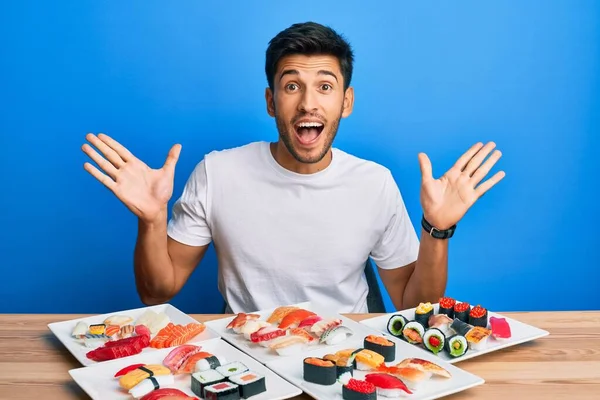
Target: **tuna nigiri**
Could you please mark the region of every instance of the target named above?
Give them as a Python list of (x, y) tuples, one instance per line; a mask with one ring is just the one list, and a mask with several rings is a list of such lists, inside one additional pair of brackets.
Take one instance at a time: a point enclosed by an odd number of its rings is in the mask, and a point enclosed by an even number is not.
[(413, 394), (404, 383), (401, 379), (385, 373), (370, 373), (365, 376), (365, 381), (370, 383), (374, 385), (377, 389), (377, 394), (386, 397), (398, 397), (404, 393)]
[(492, 333), (492, 337), (499, 340), (509, 339), (511, 336), (511, 330), (509, 325), (505, 318), (500, 318), (492, 316), (489, 319), (490, 324)]

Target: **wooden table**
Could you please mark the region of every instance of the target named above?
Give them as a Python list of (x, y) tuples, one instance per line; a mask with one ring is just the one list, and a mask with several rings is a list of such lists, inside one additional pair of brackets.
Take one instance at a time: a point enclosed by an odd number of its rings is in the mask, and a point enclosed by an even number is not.
[[(458, 367), (480, 376), (487, 382), (483, 385), (446, 398), (451, 400), (476, 399), (600, 399), (600, 311), (589, 312), (557, 312), (501, 313), (510, 317), (549, 331), (551, 335), (538, 340), (484, 355), (458, 363)], [(81, 367), (79, 363), (51, 333), (47, 327), (48, 323), (83, 317), (88, 315), (29, 315), (5, 314), (0, 316), (0, 399), (88, 399), (87, 395), (72, 380), (68, 373), (69, 369)], [(222, 315), (191, 315), (200, 322), (223, 317)], [(347, 315), (352, 319), (360, 320), (370, 315)], [(310, 399), (303, 394), (295, 399)]]

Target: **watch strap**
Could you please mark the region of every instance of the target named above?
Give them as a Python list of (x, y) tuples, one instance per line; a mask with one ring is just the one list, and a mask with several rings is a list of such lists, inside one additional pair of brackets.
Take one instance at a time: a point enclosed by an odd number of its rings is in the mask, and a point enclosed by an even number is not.
[(426, 220), (423, 215), (421, 222), (423, 229), (429, 233), (429, 235), (437, 239), (448, 239), (452, 237), (456, 229), (456, 224), (446, 230), (442, 230), (438, 229), (432, 225)]

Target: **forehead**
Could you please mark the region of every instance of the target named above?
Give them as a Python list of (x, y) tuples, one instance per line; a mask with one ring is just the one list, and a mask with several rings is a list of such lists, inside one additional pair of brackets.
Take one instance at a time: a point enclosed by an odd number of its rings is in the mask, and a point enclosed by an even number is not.
[(276, 79), (280, 78), (284, 72), (292, 70), (297, 71), (297, 75), (304, 77), (316, 76), (320, 74), (321, 71), (328, 71), (334, 74), (341, 80), (342, 77), (340, 65), (338, 60), (335, 56), (327, 55), (301, 55), (288, 55), (280, 59), (276, 73)]

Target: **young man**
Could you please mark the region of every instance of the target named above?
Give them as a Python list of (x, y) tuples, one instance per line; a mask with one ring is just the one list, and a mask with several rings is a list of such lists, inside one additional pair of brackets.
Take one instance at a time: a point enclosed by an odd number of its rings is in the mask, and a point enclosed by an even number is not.
[(181, 150), (179, 145), (173, 146), (162, 169), (152, 170), (116, 141), (105, 135), (87, 135), (88, 140), (104, 157), (86, 143), (82, 149), (104, 172), (86, 162), (85, 169), (111, 190), (140, 219), (134, 264), (137, 290), (142, 301), (149, 305), (168, 301), (179, 292), (204, 255), (210, 243), (214, 242), (219, 264), (219, 289), (232, 312), (246, 312), (310, 300), (330, 305), (339, 312), (366, 312), (367, 286), (364, 275), (364, 264), (371, 256), (396, 309), (408, 308), (427, 301), (435, 302), (446, 291), (448, 239), (453, 234), (456, 224), (477, 199), (505, 176), (501, 171), (486, 181), (482, 181), (501, 155), (493, 143), (473, 145), (441, 179), (433, 179), (431, 163), (425, 154), (418, 154), (422, 175), (421, 200), (423, 211), (420, 243), (411, 223), (399, 190), (389, 170), (373, 162), (363, 160), (332, 147), (341, 118), (350, 116), (355, 95), (351, 86), (353, 55), (350, 45), (332, 29), (313, 23), (292, 25), (272, 39), (266, 53), (266, 105), (268, 114), (275, 118), (280, 139), (275, 143), (259, 142), (228, 150), (210, 153), (196, 166), (173, 210), (172, 219), (168, 221), (167, 204), (172, 195), (175, 166)]

